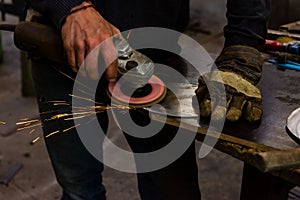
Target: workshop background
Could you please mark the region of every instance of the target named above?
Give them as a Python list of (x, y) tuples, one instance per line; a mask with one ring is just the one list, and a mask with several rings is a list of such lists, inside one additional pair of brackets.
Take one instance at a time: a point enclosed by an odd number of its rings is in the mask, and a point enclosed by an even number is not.
[[(31, 65), (26, 59), (26, 55), (21, 55), (18, 49), (13, 45), (13, 33), (1, 31), (2, 38), (1, 51), (0, 56), (2, 60), (0, 67), (0, 200), (49, 200), (60, 199), (61, 190), (56, 181), (45, 147), (43, 139), (37, 139), (42, 136), (41, 127), (36, 127), (34, 132), (27, 130), (18, 131), (16, 125), (20, 120), (25, 118), (32, 119), (38, 119), (37, 105), (32, 94), (32, 85), (26, 66)], [(202, 160), (198, 159), (200, 186), (204, 200), (226, 199), (231, 200), (239, 199), (243, 162), (215, 150)], [(191, 21), (186, 33), (195, 39), (206, 48), (207, 51), (213, 55), (217, 55), (221, 51), (224, 39), (222, 33), (223, 27), (226, 23), (225, 12), (226, 14), (226, 0), (191, 0)], [(133, 174), (123, 173), (106, 167), (104, 173), (104, 182), (106, 186), (108, 199), (112, 200), (123, 199), (138, 200), (139, 198), (137, 191), (136, 176)], [(295, 21), (300, 19), (300, 12), (296, 9), (300, 8), (300, 0), (273, 0), (272, 5), (272, 15), (270, 23), (270, 28), (277, 29), (280, 25)], [(110, 137), (114, 142), (127, 145), (115, 124), (110, 126)], [(19, 17), (15, 14), (5, 14), (5, 22), (12, 23), (18, 23)], [(17, 0), (13, 1), (6, 0), (1, 2), (7, 3), (18, 2)]]

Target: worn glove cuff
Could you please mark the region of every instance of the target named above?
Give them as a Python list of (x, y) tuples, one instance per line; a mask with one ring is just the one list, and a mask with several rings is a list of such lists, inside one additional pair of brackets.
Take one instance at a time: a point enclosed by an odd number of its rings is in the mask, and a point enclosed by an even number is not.
[(235, 46), (230, 46), (224, 49), (223, 50), (215, 62), (219, 70), (227, 72), (232, 72), (239, 75), (243, 78), (250, 82), (254, 85), (257, 85), (261, 77), (263, 60), (260, 52), (256, 49), (248, 46), (234, 45)]

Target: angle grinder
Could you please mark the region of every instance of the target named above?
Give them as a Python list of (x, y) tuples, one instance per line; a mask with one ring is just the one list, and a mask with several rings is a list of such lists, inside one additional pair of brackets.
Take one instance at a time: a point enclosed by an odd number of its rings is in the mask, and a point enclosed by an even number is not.
[[(116, 82), (110, 82), (107, 91), (107, 93), (113, 101), (119, 104), (126, 104), (135, 107), (147, 107), (156, 104), (164, 98), (166, 94), (166, 89), (163, 82), (158, 77), (153, 75), (154, 69), (154, 64), (150, 58), (132, 48), (124, 38), (113, 38), (118, 58), (118, 78)], [(36, 57), (40, 57), (63, 63), (67, 63), (61, 38), (56, 29), (51, 26), (34, 22), (23, 21), (16, 25), (12, 24), (0, 24), (0, 30), (4, 30), (14, 32), (14, 40), (15, 46), (21, 50), (28, 52), (29, 56)]]
[(130, 47), (129, 43), (124, 39), (114, 38), (114, 44), (117, 52), (118, 60), (118, 76), (117, 81), (111, 81), (108, 86), (107, 93), (111, 97), (112, 101), (121, 104), (127, 104), (134, 107), (147, 107), (155, 104), (161, 101), (165, 97), (166, 93), (166, 89), (163, 81), (153, 74), (154, 72), (154, 63), (150, 58), (139, 52)]

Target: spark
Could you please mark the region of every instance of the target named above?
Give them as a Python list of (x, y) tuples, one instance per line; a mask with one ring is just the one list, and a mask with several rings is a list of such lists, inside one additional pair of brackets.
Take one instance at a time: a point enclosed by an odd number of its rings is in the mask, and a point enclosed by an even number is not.
[(52, 105), (57, 106), (70, 106), (70, 104), (68, 103), (55, 103)]
[(21, 118), (20, 121), (25, 121), (29, 120), (29, 118)]
[[(69, 75), (65, 73), (53, 66), (53, 68), (66, 77), (74, 81), (75, 82), (79, 83), (80, 85), (84, 87), (90, 91), (92, 90), (86, 85), (80, 82), (76, 79), (75, 79)], [(69, 94), (69, 96), (93, 102), (93, 103), (103, 105), (103, 103), (99, 102), (95, 102), (94, 100), (90, 98), (82, 97), (72, 94)], [(129, 106), (115, 105), (115, 107), (123, 109), (131, 109), (131, 107)], [(94, 96), (90, 93), (81, 89), (78, 89), (78, 91), (82, 92), (82, 93), (90, 96), (92, 97)], [(128, 38), (130, 37), (131, 33), (131, 31), (129, 31), (127, 37)], [(75, 107), (73, 106), (72, 106), (73, 108)]]
[(48, 121), (58, 119), (72, 115), (73, 114), (66, 113), (62, 113), (64, 114), (58, 114), (51, 117), (52, 118), (45, 120)]
[(41, 126), (42, 124), (43, 123), (39, 123), (34, 125), (24, 127), (18, 128), (17, 131), (22, 131), (20, 130), (28, 129), (34, 127)]
[(60, 132), (59, 130), (57, 131), (55, 131), (45, 136), (47, 138)]
[(65, 129), (62, 131), (63, 133), (68, 131), (81, 125), (82, 124), (78, 124), (73, 126), (72, 126), (66, 129)]
[[(83, 110), (79, 110), (76, 112), (71, 113), (67, 113), (59, 114), (55, 115), (45, 121), (55, 120), (54, 119), (64, 118), (64, 120), (69, 121), (67, 120), (72, 120), (76, 119), (85, 118), (91, 116), (92, 114), (96, 114), (102, 112), (107, 109), (110, 109), (110, 107), (100, 106), (91, 106), (87, 107), (76, 107)], [(96, 112), (95, 110), (94, 112), (95, 108), (99, 109)], [(71, 116), (73, 117), (68, 117)]]
[(88, 110), (90, 109), (90, 107), (76, 106), (72, 106), (72, 108), (77, 109), (80, 111), (81, 110), (85, 110), (83, 111)]
[(32, 125), (30, 124), (32, 123), (27, 123), (23, 125), (24, 127)]
[(0, 125), (6, 125), (7, 123), (3, 121), (0, 121)]
[(98, 112), (92, 111), (89, 111), (85, 112), (73, 113), (73, 115), (77, 115), (78, 116), (67, 118), (63, 119), (67, 121), (70, 120), (79, 119), (88, 117), (94, 114), (100, 113)]
[[(77, 90), (83, 94), (83, 96), (78, 96), (73, 94), (69, 94), (71, 97), (87, 101), (92, 102), (96, 105), (94, 106), (74, 106), (66, 101), (61, 100), (57, 100), (49, 101), (51, 103), (55, 106), (71, 106), (74, 113), (63, 113), (57, 114), (61, 110), (54, 110), (42, 112), (39, 114), (42, 115), (51, 114), (51, 117), (45, 120), (45, 122), (53, 120), (62, 119), (67, 121), (68, 120), (87, 118), (88, 121), (83, 124), (84, 125), (89, 123), (96, 119), (96, 117), (92, 115), (103, 112), (106, 110), (114, 108), (123, 109), (133, 109), (133, 107), (121, 105), (107, 105), (101, 102), (97, 102), (92, 98), (94, 98), (93, 94), (89, 93), (92, 90), (87, 86), (80, 82), (71, 76), (54, 67), (53, 68), (66, 77), (72, 80), (85, 88), (86, 89), (79, 89)], [(32, 125), (40, 120), (31, 120), (27, 118), (24, 118), (16, 124), (24, 127), (22, 127), (17, 129), (18, 131), (35, 127), (42, 126), (42, 123)], [(77, 123), (77, 125), (72, 126), (61, 131), (58, 130), (48, 134), (46, 138), (62, 132), (64, 133), (81, 125)], [(38, 137), (32, 141), (32, 144), (36, 143), (41, 137)], [(35, 132), (35, 129), (32, 129), (29, 133), (31, 134)], [(6, 123), (0, 121), (0, 125)], [(127, 37), (130, 38), (130, 31)]]
[[(81, 125), (79, 124), (76, 125), (63, 130), (62, 132), (66, 132), (70, 130), (79, 126)], [(60, 132), (58, 129), (57, 131), (55, 131), (51, 133), (44, 137), (46, 137), (47, 138), (52, 136)], [(93, 117), (93, 118), (86, 122), (85, 125), (91, 122), (97, 118), (95, 117)], [(65, 120), (67, 120), (66, 118)]]
[(82, 107), (78, 106), (74, 106), (72, 107), (79, 110), (76, 111), (80, 111), (93, 110), (98, 110), (96, 109), (100, 110), (104, 110), (102, 111), (106, 110), (111, 109), (111, 106), (104, 106), (100, 105), (102, 106), (98, 105), (100, 106), (90, 106)]
[(114, 108), (125, 109), (123, 110), (128, 109), (136, 109), (132, 106), (129, 106), (117, 104), (113, 104), (112, 107)]
[(16, 123), (16, 125), (19, 125), (17, 126), (21, 125), (28, 126), (28, 123), (30, 126), (30, 124), (40, 121), (38, 119), (34, 119), (34, 120), (25, 121)]
[(31, 144), (35, 144), (40, 138), (41, 137), (39, 137), (35, 138), (35, 139), (31, 141)]
[(98, 111), (104, 111), (112, 108), (113, 107), (107, 106), (94, 106), (93, 108)]
[(48, 111), (40, 112), (40, 115), (44, 115), (48, 114), (55, 113), (59, 112), (59, 110), (51, 110), (53, 111)]
[(55, 100), (53, 101), (49, 101), (47, 102), (54, 103), (66, 103), (66, 101), (60, 100)]
[(75, 82), (76, 82), (80, 85), (84, 87), (89, 90), (90, 90), (90, 88), (84, 84), (80, 82), (76, 79), (75, 79), (67, 74), (65, 73), (53, 66), (53, 68), (63, 75), (72, 80)]
[(21, 122), (17, 122), (16, 125), (17, 126), (22, 126), (18, 128), (17, 131), (22, 131), (20, 130), (28, 129), (33, 128), (33, 129), (30, 130), (29, 133), (29, 134), (33, 134), (35, 131), (35, 129), (33, 127), (39, 126), (43, 125), (41, 124), (43, 123), (33, 124), (39, 122), (39, 119), (31, 119), (31, 120), (28, 118), (23, 118)]
[(73, 115), (84, 115), (94, 113), (94, 111), (87, 111), (85, 112), (81, 112), (73, 113)]
[(35, 131), (35, 129), (32, 129), (29, 133), (29, 134), (33, 134)]

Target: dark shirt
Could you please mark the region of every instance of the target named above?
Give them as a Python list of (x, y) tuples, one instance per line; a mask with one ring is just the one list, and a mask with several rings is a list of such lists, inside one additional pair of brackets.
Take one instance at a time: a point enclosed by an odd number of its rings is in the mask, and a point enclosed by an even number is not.
[[(189, 18), (189, 0), (92, 0), (97, 9), (104, 18), (122, 31), (140, 27), (161, 27), (176, 30), (182, 32), (188, 24)], [(228, 24), (224, 27), (225, 46), (238, 45), (245, 45), (257, 48), (259, 45), (263, 44), (267, 33), (267, 25), (270, 13), (270, 0), (227, 0), (227, 14)], [(73, 7), (81, 4), (85, 0), (27, 0), (30, 6), (49, 18), (54, 23), (58, 30), (60, 30), (65, 18)]]
[[(150, 26), (168, 28), (179, 31), (183, 31), (189, 20), (189, 0), (117, 0), (94, 0), (93, 2), (96, 6), (96, 8), (104, 18), (122, 31), (134, 28)], [(79, 5), (85, 0), (27, 0), (28, 4), (33, 8), (41, 13), (52, 21), (59, 31), (72, 6), (73, 7)]]

